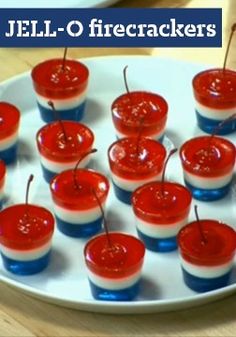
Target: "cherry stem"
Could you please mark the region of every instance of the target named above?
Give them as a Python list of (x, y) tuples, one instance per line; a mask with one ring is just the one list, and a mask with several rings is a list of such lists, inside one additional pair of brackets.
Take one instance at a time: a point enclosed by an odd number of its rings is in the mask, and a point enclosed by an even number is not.
[(26, 190), (25, 201), (26, 208), (25, 213), (26, 218), (28, 218), (28, 205), (29, 193), (30, 185), (34, 178), (33, 174), (31, 174), (28, 179), (27, 184)]
[(231, 28), (231, 31), (228, 43), (226, 50), (225, 59), (224, 57), (223, 71), (227, 70), (226, 69), (226, 66), (229, 52), (233, 36), (236, 30), (236, 23), (234, 23)]
[(65, 69), (66, 59), (68, 48), (66, 48), (65, 47), (64, 52), (63, 58), (62, 67), (63, 72)]
[(77, 170), (79, 165), (85, 157), (86, 157), (90, 154), (97, 152), (97, 149), (91, 149), (91, 150), (84, 153), (82, 155), (78, 161), (77, 162), (74, 168), (73, 173), (73, 177), (74, 185), (75, 189), (79, 189), (80, 188), (77, 177)]
[(171, 150), (168, 155), (165, 161), (162, 173), (161, 182), (161, 194), (163, 198), (164, 196), (164, 187), (165, 177), (167, 165), (169, 161), (169, 160), (173, 154), (177, 152), (178, 150), (179, 149), (175, 148)]
[(64, 137), (64, 141), (67, 142), (68, 140), (68, 139), (65, 129), (64, 125), (60, 117), (59, 113), (55, 108), (54, 103), (52, 101), (48, 101), (48, 105), (52, 108), (54, 115), (55, 121), (56, 119), (59, 123)]
[(213, 139), (218, 133), (225, 125), (226, 124), (236, 119), (236, 113), (232, 115), (227, 118), (218, 124), (213, 131), (210, 137), (209, 144), (209, 149), (210, 151), (211, 144)]
[(108, 228), (108, 226), (104, 210), (100, 200), (97, 194), (93, 188), (91, 190), (97, 202), (97, 204), (98, 204), (101, 211), (102, 216), (104, 225), (105, 233), (106, 235), (109, 248), (112, 249), (113, 247), (113, 246), (110, 235)]
[(128, 85), (127, 76), (127, 72), (128, 66), (127, 64), (123, 70), (124, 81), (126, 90), (129, 95), (130, 93), (130, 91)]
[(198, 226), (199, 231), (201, 238), (201, 243), (203, 244), (207, 244), (207, 240), (204, 234), (203, 228), (202, 227), (201, 222), (198, 215), (198, 206), (196, 205), (194, 205), (194, 210)]

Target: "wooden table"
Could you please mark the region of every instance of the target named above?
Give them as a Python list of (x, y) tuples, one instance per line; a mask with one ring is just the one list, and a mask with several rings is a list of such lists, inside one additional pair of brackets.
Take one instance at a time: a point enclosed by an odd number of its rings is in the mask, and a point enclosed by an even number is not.
[[(1, 283), (0, 288), (0, 336), (61, 336), (65, 337), (78, 336), (172, 336), (236, 336), (236, 330), (236, 295), (220, 301), (194, 309), (170, 313), (143, 315), (115, 316), (116, 315), (107, 316), (99, 314), (76, 311), (48, 304), (28, 296)], [(79, 48), (69, 50), (69, 57), (79, 57), (109, 54), (129, 54), (158, 55), (207, 62), (221, 65), (223, 61), (224, 47), (215, 49), (151, 49), (85, 49)], [(0, 56), (1, 71), (0, 76), (1, 81), (30, 69), (38, 62), (47, 58), (62, 55), (62, 49), (0, 49)], [(126, 0), (120, 2), (116, 7), (126, 6), (131, 7), (140, 7), (144, 5), (148, 7), (223, 7), (223, 37), (225, 41), (232, 23), (236, 21), (236, 13), (235, 0), (139, 0)], [(229, 62), (231, 67), (236, 67), (235, 53), (236, 49), (236, 41), (234, 41)]]

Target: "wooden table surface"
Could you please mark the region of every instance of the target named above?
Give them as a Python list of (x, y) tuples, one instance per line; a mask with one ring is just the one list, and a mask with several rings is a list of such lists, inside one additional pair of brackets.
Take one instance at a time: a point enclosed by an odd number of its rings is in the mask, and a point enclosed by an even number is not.
[[(236, 336), (236, 295), (232, 296), (220, 301), (200, 307), (171, 313), (138, 315), (110, 316), (73, 310), (45, 303), (40, 300), (32, 298), (8, 286), (0, 284), (0, 336), (45, 336), (49, 337), (56, 336), (70, 337), (75, 336), (175, 336)], [(211, 49), (175, 49), (171, 48), (163, 49), (88, 49), (78, 48), (69, 50), (69, 57), (78, 57), (117, 54), (131, 54), (158, 55), (210, 63), (221, 65), (223, 61), (225, 45), (225, 41), (229, 33), (232, 22), (236, 22), (236, 11), (235, 0), (141, 0), (126, 0), (119, 3), (115, 7), (140, 7), (144, 6), (152, 8), (157, 7), (223, 7), (223, 36), (224, 44), (223, 48)], [(6, 79), (30, 69), (40, 61), (48, 58), (62, 55), (62, 49), (0, 49), (0, 56), (1, 69), (0, 74), (0, 81)], [(234, 40), (229, 61), (230, 66), (236, 68), (236, 41)]]

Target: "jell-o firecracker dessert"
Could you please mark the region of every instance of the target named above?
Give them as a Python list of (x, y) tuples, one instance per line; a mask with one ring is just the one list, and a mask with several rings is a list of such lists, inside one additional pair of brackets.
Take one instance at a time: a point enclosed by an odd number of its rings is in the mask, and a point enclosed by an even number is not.
[(64, 58), (49, 59), (39, 64), (34, 67), (31, 74), (36, 95), (38, 105), (43, 121), (47, 123), (53, 121), (54, 121), (54, 115), (49, 107), (47, 103), (49, 100), (54, 102), (55, 108), (60, 112), (61, 119), (66, 120), (74, 120), (79, 121), (83, 118), (85, 107), (86, 98), (89, 74), (88, 68), (82, 63), (76, 60), (66, 59), (66, 53), (67, 49), (65, 49)]
[(214, 135), (210, 136), (202, 136), (190, 139), (181, 146), (180, 153), (184, 175), (185, 184), (191, 191), (194, 198), (203, 201), (214, 201), (223, 198), (229, 192), (232, 181), (236, 154), (235, 149), (235, 145), (226, 139)]
[(155, 140), (143, 137), (131, 137), (127, 138), (123, 138), (111, 144), (108, 150), (108, 154), (109, 162), (114, 189), (117, 198), (121, 201), (127, 204), (131, 204), (131, 196), (133, 191), (140, 186), (148, 182), (155, 180), (160, 180), (166, 155), (166, 151), (163, 145)]
[[(232, 28), (224, 63), (223, 68), (210, 69), (201, 72), (196, 75), (193, 80), (193, 89), (195, 100), (197, 121), (199, 128), (200, 128), (207, 133), (212, 133), (219, 123), (226, 119), (233, 114), (236, 113), (236, 72), (226, 68), (226, 64), (230, 45), (234, 33), (236, 29), (236, 24), (234, 24)], [(236, 120), (234, 119), (224, 125), (219, 131), (220, 135), (228, 134), (236, 130)]]
[[(61, 172), (75, 167), (76, 164), (83, 154), (89, 152), (92, 148), (94, 140), (94, 134), (88, 127), (81, 123), (73, 121), (63, 121), (59, 119), (57, 122), (50, 123), (42, 127), (37, 133), (36, 139), (44, 178), (48, 183), (57, 174)], [(87, 166), (91, 157), (89, 155), (80, 161), (80, 167), (82, 168)]]
[(0, 157), (6, 164), (10, 164), (16, 161), (17, 156), (18, 134), (20, 122), (20, 112), (18, 108), (11, 104), (6, 102), (0, 102)]
[(151, 182), (144, 185), (135, 190), (132, 196), (132, 205), (136, 220), (136, 227), (139, 238), (143, 241), (147, 249), (158, 252), (168, 252), (177, 249), (177, 242), (176, 237), (179, 231), (188, 221), (192, 198), (190, 191), (182, 185), (174, 182), (164, 181), (165, 170), (169, 157), (177, 150), (172, 150), (169, 155), (166, 161), (161, 181)]
[[(93, 189), (96, 193), (104, 206), (105, 204), (109, 190), (109, 181), (105, 176), (98, 172), (92, 170), (82, 169), (77, 169), (79, 162), (74, 169), (73, 169), (62, 172), (54, 177), (50, 183), (50, 187), (54, 208), (54, 212), (56, 219), (58, 229), (66, 235), (73, 237), (80, 237), (78, 238), (88, 237), (101, 231), (103, 219), (100, 209), (94, 196)], [(89, 155), (89, 153), (85, 153), (84, 156)], [(90, 151), (95, 153), (95, 150)]]
[(199, 220), (197, 216), (197, 220), (189, 224), (180, 231), (178, 237), (178, 242), (184, 281), (188, 287), (197, 292), (206, 292), (226, 286), (229, 282), (234, 260), (236, 245), (236, 235), (235, 230), (226, 224), (216, 220), (207, 219)]
[(143, 128), (142, 135), (162, 142), (164, 135), (167, 118), (168, 109), (168, 105), (165, 99), (159, 95), (151, 92), (143, 91), (130, 91), (127, 84), (126, 73), (127, 67), (124, 68), (124, 76), (126, 89), (126, 93), (116, 98), (111, 107), (112, 113), (112, 117), (117, 137), (120, 138), (129, 137), (138, 135), (140, 128), (140, 121), (143, 120)]
[(145, 248), (143, 243), (138, 239), (133, 236), (119, 232), (108, 232), (106, 221), (104, 220), (105, 233), (96, 236), (89, 240), (84, 249), (84, 254), (88, 277), (92, 294), (94, 298), (98, 300), (115, 301), (129, 301), (134, 299), (139, 293), (141, 273), (145, 254)]
[(25, 204), (17, 204), (6, 208), (0, 212), (0, 249), (4, 266), (9, 271), (15, 274), (22, 275), (29, 275), (37, 273), (47, 267), (50, 259), (51, 246), (54, 229), (54, 218), (50, 211), (42, 207), (28, 203), (28, 199), (29, 185), (34, 176), (30, 176), (27, 187), (26, 200)]

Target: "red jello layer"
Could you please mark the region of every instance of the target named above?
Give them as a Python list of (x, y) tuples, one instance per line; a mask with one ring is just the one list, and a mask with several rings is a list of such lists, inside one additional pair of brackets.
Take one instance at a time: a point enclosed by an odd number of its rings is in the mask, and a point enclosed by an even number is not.
[(132, 198), (132, 203), (134, 212), (137, 217), (147, 222), (161, 224), (165, 225), (172, 224), (176, 222), (180, 221), (188, 216), (190, 209), (192, 197), (188, 189), (178, 183), (166, 182), (162, 185), (162, 182), (151, 182), (140, 187), (133, 193)]
[(202, 239), (197, 221), (191, 223), (184, 227), (179, 233), (178, 238), (178, 242), (181, 254), (184, 259), (185, 260), (193, 264), (205, 266), (215, 266), (223, 264), (228, 262), (233, 259), (235, 253), (236, 247), (236, 235), (235, 230), (227, 225), (217, 221), (213, 220), (200, 220), (201, 226), (206, 242), (205, 244)]
[(74, 161), (79, 160), (80, 156), (87, 152), (91, 150), (94, 140), (94, 135), (92, 131), (86, 126), (78, 122), (70, 121), (62, 121), (66, 135), (66, 138), (63, 132), (60, 122), (54, 122), (46, 125), (39, 130), (36, 137), (37, 141), (38, 149), (41, 155), (52, 161), (65, 162), (70, 162)]
[(213, 177), (222, 176), (227, 174), (231, 172), (235, 164), (236, 153), (234, 144), (227, 140), (221, 137), (201, 136), (189, 140), (183, 144), (180, 150), (180, 155), (183, 166), (185, 170), (191, 173), (199, 176), (208, 177)]
[(39, 95), (53, 99), (63, 99), (72, 97), (78, 95), (83, 92), (86, 88), (88, 84), (89, 70), (84, 64), (79, 62), (75, 60), (66, 60), (64, 70), (63, 67), (63, 59), (53, 59), (47, 60), (39, 64), (34, 67), (31, 74), (35, 90)]
[(139, 179), (145, 179), (154, 176), (158, 174), (162, 171), (166, 155), (166, 151), (163, 145), (158, 142), (157, 141), (142, 137), (140, 139), (136, 137), (132, 137), (118, 140), (111, 145), (108, 150), (108, 156), (111, 170), (115, 174), (123, 178), (132, 180)]
[(0, 102), (0, 139), (3, 139), (8, 137), (15, 133), (18, 129), (19, 128), (20, 116), (20, 111), (13, 105), (6, 102)]
[(228, 109), (236, 107), (236, 72), (231, 70), (226, 69), (225, 71), (220, 68), (218, 69), (210, 69), (199, 73), (194, 77), (193, 82), (193, 86), (195, 98), (198, 102), (204, 105), (213, 109)]
[(28, 250), (40, 247), (49, 242), (53, 234), (54, 228), (54, 219), (51, 213), (46, 209), (42, 207), (35, 205), (18, 204), (18, 205), (11, 206), (5, 209), (0, 212), (0, 243), (5, 246), (12, 249), (21, 250)]
[(99, 207), (98, 202), (94, 194), (95, 191), (97, 197), (101, 203), (104, 203), (107, 197), (109, 190), (109, 182), (107, 178), (103, 175), (97, 172), (91, 170), (81, 169), (77, 169), (76, 172), (73, 170), (68, 170), (63, 172), (59, 174), (51, 181), (50, 186), (51, 191), (53, 200), (57, 205), (67, 209), (76, 210), (89, 210), (90, 208)]
[(127, 93), (120, 96), (114, 101), (111, 108), (112, 112), (113, 121), (117, 130), (122, 133), (128, 136), (133, 136), (138, 134), (141, 126), (139, 125), (142, 123), (143, 136), (150, 136), (159, 132), (164, 128), (167, 120), (168, 105), (164, 98), (156, 94), (148, 92), (142, 91), (132, 91), (134, 92)]
[(89, 241), (85, 247), (84, 252), (85, 260), (88, 268), (94, 273), (100, 276), (113, 279), (124, 278), (132, 275), (136, 273), (141, 270), (143, 263), (144, 258), (145, 250), (144, 244), (138, 239), (133, 236), (121, 233), (110, 233), (109, 236), (112, 244), (113, 245), (109, 246), (107, 238), (105, 234), (100, 235), (93, 238)]
[(2, 188), (4, 184), (6, 175), (6, 166), (4, 162), (5, 161), (0, 160), (0, 188)]

